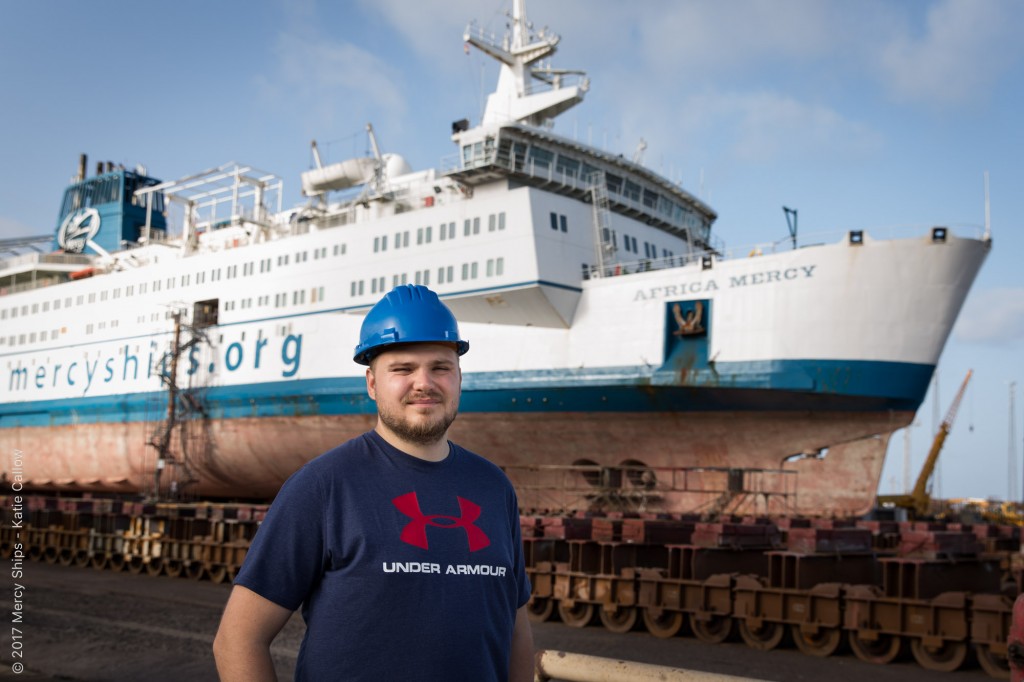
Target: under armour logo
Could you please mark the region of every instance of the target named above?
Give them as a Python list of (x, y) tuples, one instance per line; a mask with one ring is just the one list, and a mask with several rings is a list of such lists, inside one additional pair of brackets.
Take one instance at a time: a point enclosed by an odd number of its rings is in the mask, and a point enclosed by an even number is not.
[(481, 507), (470, 501), (457, 496), (461, 517), (448, 516), (440, 514), (424, 515), (421, 511), (415, 491), (392, 499), (396, 508), (403, 514), (412, 520), (401, 530), (400, 539), (406, 543), (424, 549), (429, 549), (426, 529), (428, 525), (440, 528), (460, 528), (465, 531), (470, 552), (478, 551), (491, 544), (485, 533), (474, 524), (481, 514)]

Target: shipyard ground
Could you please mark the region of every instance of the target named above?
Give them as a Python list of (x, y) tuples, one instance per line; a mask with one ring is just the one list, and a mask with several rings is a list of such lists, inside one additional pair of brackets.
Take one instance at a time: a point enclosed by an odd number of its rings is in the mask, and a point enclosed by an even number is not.
[[(126, 681), (144, 679), (148, 682), (217, 680), (210, 647), (230, 587), (211, 583), (27, 562), (22, 577), (24, 616), (19, 628), (23, 631), (23, 659), (12, 659), (11, 639), (6, 627), (0, 654), (0, 678), (30, 680)], [(820, 659), (806, 656), (791, 648), (760, 652), (739, 642), (710, 646), (690, 637), (676, 637), (663, 641), (639, 631), (619, 636), (598, 626), (575, 630), (556, 622), (534, 624), (534, 637), (537, 648), (565, 650), (768, 680), (862, 680), (911, 682), (937, 679), (937, 675), (916, 665), (912, 659), (888, 665), (868, 665), (849, 654)], [(301, 619), (295, 615), (275, 642), (273, 650), (280, 680), (289, 681), (303, 630)], [(942, 679), (961, 682), (991, 680), (981, 669), (974, 668), (941, 675)], [(0, 592), (0, 611), (10, 614), (14, 605), (10, 588)], [(26, 667), (21, 675), (13, 675), (11, 665), (21, 661)]]

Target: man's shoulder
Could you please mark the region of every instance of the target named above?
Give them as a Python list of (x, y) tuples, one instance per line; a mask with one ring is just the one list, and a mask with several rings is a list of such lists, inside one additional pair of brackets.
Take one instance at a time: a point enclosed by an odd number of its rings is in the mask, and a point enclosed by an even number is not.
[(457, 444), (453, 443), (454, 447), (458, 448), (461, 456), (462, 466), (470, 468), (479, 475), (493, 477), (511, 485), (508, 481), (507, 476), (503, 469), (483, 456), (467, 449)]
[(314, 458), (301, 467), (292, 477), (299, 479), (321, 479), (327, 477), (332, 477), (351, 469), (364, 467), (370, 458), (369, 444), (365, 433), (342, 443)]

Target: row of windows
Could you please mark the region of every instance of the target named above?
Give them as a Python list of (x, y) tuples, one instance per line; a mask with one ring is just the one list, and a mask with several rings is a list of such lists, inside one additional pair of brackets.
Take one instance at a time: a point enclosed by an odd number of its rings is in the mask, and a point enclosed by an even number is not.
[[(393, 241), (388, 239), (393, 235), (381, 235), (374, 238), (373, 252), (387, 251), (390, 243), (393, 249), (409, 248), (411, 241), (411, 230), (394, 232)], [(506, 227), (506, 212), (488, 215), (488, 232), (504, 231)], [(456, 222), (440, 223), (437, 229), (438, 239), (442, 241), (454, 239), (456, 235)], [(463, 236), (470, 236), (480, 234), (481, 228), (481, 218), (464, 219), (463, 228)], [(433, 226), (416, 228), (416, 245), (428, 244), (432, 242), (434, 233)]]
[[(622, 234), (623, 242), (623, 247), (625, 251), (639, 255), (638, 240), (633, 236)], [(658, 248), (655, 244), (644, 241), (644, 258), (653, 259), (658, 258)], [(603, 234), (604, 241), (608, 243), (610, 242), (615, 249), (618, 249), (618, 236), (616, 231), (605, 228)], [(668, 249), (662, 248), (660, 258), (671, 258), (675, 255), (674, 252)]]
[(0, 346), (8, 346), (23, 345), (27, 343), (45, 342), (49, 336), (49, 340), (56, 340), (62, 331), (66, 331), (66, 327), (65, 329), (38, 332), (24, 333), (16, 335), (4, 336), (0, 336)]
[[(487, 260), (485, 264), (485, 277), (503, 276), (504, 272), (504, 256)], [(479, 262), (469, 262), (461, 264), (461, 281), (477, 279), (480, 271)], [(437, 267), (437, 284), (443, 284), (455, 281), (453, 265)], [(387, 278), (383, 276), (369, 279), (369, 290), (371, 294), (382, 294), (387, 292)], [(413, 273), (413, 283), (419, 285), (430, 286), (431, 270), (425, 269)], [(350, 295), (354, 297), (364, 295), (367, 290), (366, 280), (355, 280), (350, 283)], [(409, 283), (408, 273), (394, 274), (391, 278), (391, 288)]]
[[(623, 234), (623, 246), (626, 251), (639, 255), (638, 240), (634, 237)], [(654, 259), (658, 258), (658, 247), (654, 244), (645, 241), (643, 244), (644, 248), (644, 257), (650, 259)], [(670, 258), (674, 256), (674, 252), (668, 249), (662, 248), (661, 258)], [(618, 248), (616, 231), (611, 231), (610, 236), (614, 247)]]
[[(206, 284), (208, 273), (210, 282), (216, 282), (222, 279), (234, 279), (238, 277), (238, 265), (232, 265), (224, 268), (213, 268), (209, 272), (203, 271), (181, 275), (180, 279), (174, 276), (134, 285), (129, 285), (108, 290), (48, 301), (0, 309), (0, 320), (13, 319), (31, 314), (45, 313), (54, 310), (93, 303), (119, 299), (123, 296), (132, 297), (136, 292), (140, 295), (174, 289), (178, 286), (187, 287), (191, 285), (194, 273), (196, 285)], [(259, 272), (262, 274), (271, 272), (272, 258), (267, 258), (259, 261)], [(249, 276), (255, 273), (256, 262), (252, 261), (242, 265), (242, 276)], [(327, 247), (313, 249), (313, 259), (318, 260), (327, 257)], [(295, 264), (308, 262), (308, 250), (295, 253)], [(345, 255), (347, 250), (345, 244), (336, 244), (333, 249), (333, 255), (338, 256)], [(291, 254), (278, 257), (278, 266), (289, 265)]]

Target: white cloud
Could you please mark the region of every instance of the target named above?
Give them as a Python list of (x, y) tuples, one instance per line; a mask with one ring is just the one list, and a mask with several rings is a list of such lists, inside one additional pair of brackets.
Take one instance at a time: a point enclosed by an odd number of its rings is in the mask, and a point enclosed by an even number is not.
[(717, 130), (717, 134), (732, 140), (730, 151), (735, 158), (749, 162), (772, 162), (784, 158), (866, 158), (877, 152), (882, 144), (881, 136), (867, 125), (847, 119), (836, 111), (823, 105), (803, 102), (788, 96), (772, 92), (753, 93), (717, 93), (697, 95), (686, 99), (679, 108), (681, 112), (678, 123), (694, 137), (702, 130)]
[(462, 54), (458, 46), (463, 30), (471, 20), (479, 20), (482, 25), (487, 25), (500, 36), (504, 24), (502, 16), (505, 8), (499, 5), (497, 11), (488, 16), (478, 16), (482, 9), (480, 3), (473, 0), (419, 0), (412, 2), (405, 0), (360, 0), (365, 11), (377, 13), (404, 36), (406, 43), (419, 53), (436, 60), (452, 62)]
[(660, 65), (683, 66), (694, 71), (713, 72), (760, 63), (766, 58), (802, 58), (820, 53), (830, 47), (835, 24), (825, 3), (817, 3), (770, 0), (738, 0), (727, 2), (672, 2), (664, 4), (653, 11), (638, 11), (635, 16), (639, 22), (640, 45), (652, 67)]
[(998, 345), (1019, 344), (1024, 348), (1024, 288), (1003, 287), (979, 291), (976, 295), (971, 296), (960, 315), (955, 331), (956, 338), (964, 341)]
[(275, 51), (277, 58), (276, 68), (267, 76), (260, 77), (257, 81), (263, 100), (291, 116), (298, 114), (311, 131), (335, 130), (338, 118), (366, 121), (383, 110), (394, 121), (406, 112), (406, 102), (402, 92), (400, 73), (383, 59), (350, 43), (330, 41), (304, 30), (292, 30), (280, 34)]
[(928, 9), (922, 35), (911, 35), (909, 30), (892, 38), (879, 52), (878, 61), (886, 87), (899, 99), (944, 104), (958, 104), (986, 94), (1003, 70), (1021, 56), (1019, 35), (1024, 17), (1024, 4), (1010, 0), (977, 2), (971, 0), (943, 0)]

